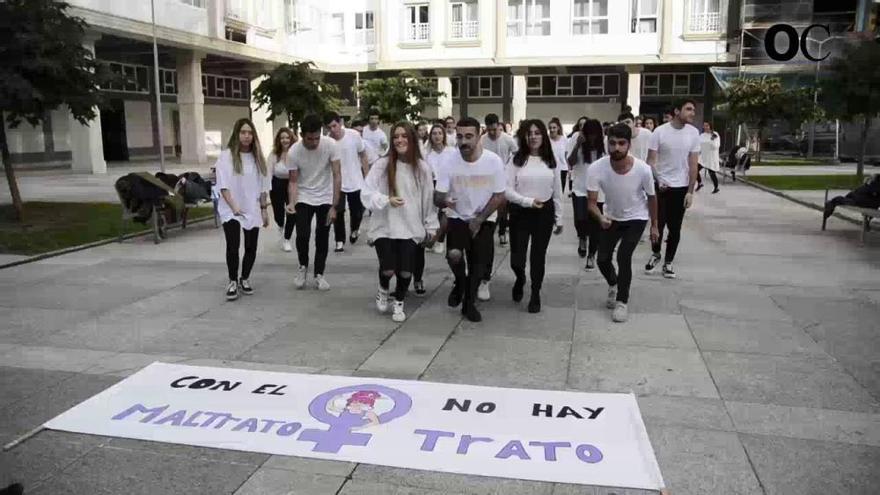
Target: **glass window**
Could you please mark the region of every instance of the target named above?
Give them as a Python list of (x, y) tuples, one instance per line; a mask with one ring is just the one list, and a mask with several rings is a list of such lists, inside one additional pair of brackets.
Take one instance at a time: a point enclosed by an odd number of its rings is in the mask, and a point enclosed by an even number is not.
[(604, 79), (602, 75), (588, 75), (588, 95), (595, 96), (599, 96), (603, 95), (604, 91)]
[(557, 76), (557, 96), (572, 96), (572, 76)]
[(542, 94), (545, 96), (556, 96), (557, 80), (556, 76), (542, 76)]
[(608, 34), (608, 0), (574, 0), (573, 6), (572, 23), (572, 31), (573, 35)]
[(550, 0), (508, 0), (508, 14), (507, 16), (508, 36), (549, 36), (551, 31)]
[(525, 16), (524, 15), (524, 0), (508, 0), (507, 25), (507, 35), (510, 37), (516, 37), (523, 36), (524, 32), (523, 25)]
[(689, 0), (690, 4), (687, 27), (689, 32), (698, 33), (711, 33), (720, 32), (722, 28), (723, 15), (721, 11), (721, 0)]
[(657, 18), (658, 0), (632, 0), (632, 20), (631, 31), (634, 33), (657, 33)]
[(537, 76), (527, 76), (527, 96), (542, 96), (541, 85), (541, 77)]
[(475, 98), (495, 98), (503, 96), (503, 76), (470, 76), (468, 79), (468, 96)]
[(456, 77), (452, 78), (450, 78), (452, 88), (451, 93), (451, 97), (454, 98), (459, 98), (460, 96), (460, 79)]
[(587, 76), (583, 75), (577, 75), (573, 77), (573, 95), (578, 96), (587, 96)]
[(660, 74), (659, 77), (659, 95), (673, 95), (673, 74)]
[(604, 76), (604, 96), (616, 96), (620, 94), (620, 80), (619, 75), (615, 74), (609, 74)]
[(690, 87), (689, 85), (690, 94), (695, 95), (703, 95), (705, 91), (705, 79), (704, 74), (694, 73), (690, 75)]
[(674, 74), (674, 82), (673, 95), (685, 95), (689, 93), (689, 79), (688, 74)]

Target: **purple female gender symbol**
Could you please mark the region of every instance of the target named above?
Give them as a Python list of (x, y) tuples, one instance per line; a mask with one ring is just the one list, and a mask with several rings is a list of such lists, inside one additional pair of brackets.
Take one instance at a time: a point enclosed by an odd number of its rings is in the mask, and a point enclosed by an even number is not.
[(312, 417), (321, 422), (330, 425), (329, 430), (311, 429), (302, 430), (298, 438), (299, 440), (316, 442), (312, 451), (319, 452), (338, 453), (342, 446), (346, 445), (363, 446), (367, 445), (372, 436), (368, 433), (353, 433), (351, 429), (365, 426), (369, 421), (360, 414), (355, 414), (344, 409), (338, 417), (331, 414), (327, 411), (327, 405), (336, 396), (348, 393), (357, 393), (368, 399), (376, 394), (380, 397), (387, 397), (393, 400), (395, 406), (389, 411), (378, 415), (379, 424), (384, 424), (404, 415), (410, 411), (412, 404), (411, 398), (406, 394), (398, 390), (380, 385), (366, 384), (339, 388), (324, 393), (316, 397), (309, 405), (309, 412)]

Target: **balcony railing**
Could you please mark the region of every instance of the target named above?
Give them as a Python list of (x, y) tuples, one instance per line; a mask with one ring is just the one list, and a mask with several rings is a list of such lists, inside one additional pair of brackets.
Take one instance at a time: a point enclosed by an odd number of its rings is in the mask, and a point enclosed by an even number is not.
[(459, 21), (457, 22), (452, 22), (451, 27), (451, 39), (474, 39), (478, 37), (479, 33), (479, 21)]
[(689, 19), (688, 32), (693, 33), (716, 33), (722, 31), (722, 16), (720, 12), (711, 12), (709, 13), (691, 13)]
[(408, 25), (406, 33), (406, 41), (426, 41), (430, 40), (430, 23), (415, 23)]
[(359, 29), (355, 31), (354, 44), (360, 46), (371, 46), (375, 45), (375, 29)]

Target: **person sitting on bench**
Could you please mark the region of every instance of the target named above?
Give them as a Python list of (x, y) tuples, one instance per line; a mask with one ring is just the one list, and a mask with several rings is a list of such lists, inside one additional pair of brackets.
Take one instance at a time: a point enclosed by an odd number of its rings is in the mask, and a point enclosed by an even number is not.
[(836, 207), (841, 205), (862, 207), (867, 208), (880, 208), (880, 174), (875, 174), (870, 180), (843, 196), (838, 196), (826, 202), (824, 209), (824, 218), (827, 219), (832, 215)]

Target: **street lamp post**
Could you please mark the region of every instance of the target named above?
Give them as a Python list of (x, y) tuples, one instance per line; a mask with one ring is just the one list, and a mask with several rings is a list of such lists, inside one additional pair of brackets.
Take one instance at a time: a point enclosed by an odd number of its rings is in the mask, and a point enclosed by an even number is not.
[(155, 11), (154, 0), (151, 0), (152, 32), (153, 51), (154, 73), (154, 88), (157, 112), (157, 121), (158, 139), (160, 163), (160, 171), (165, 174), (165, 159), (163, 137), (163, 129), (162, 112), (160, 95), (161, 91), (160, 86), (160, 74), (158, 62), (158, 51), (156, 33)]

